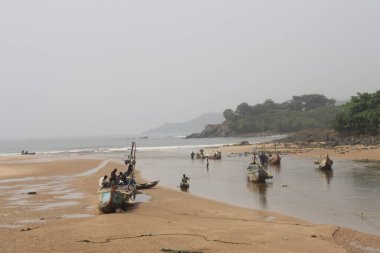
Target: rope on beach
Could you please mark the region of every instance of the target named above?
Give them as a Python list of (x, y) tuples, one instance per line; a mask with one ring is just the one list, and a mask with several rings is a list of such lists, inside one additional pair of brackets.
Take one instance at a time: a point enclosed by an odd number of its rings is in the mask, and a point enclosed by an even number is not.
[(206, 242), (207, 241), (222, 243), (226, 244), (245, 245), (253, 245), (249, 243), (240, 242), (236, 242), (226, 241), (215, 239), (208, 239), (206, 236), (198, 234), (182, 233), (159, 233), (157, 234), (143, 234), (135, 236), (127, 236), (112, 238), (108, 238), (104, 240), (106, 241), (96, 241), (86, 240), (88, 239), (78, 241), (76, 242), (93, 243), (108, 243), (112, 241), (117, 240), (129, 239), (146, 237), (157, 236), (191, 236), (203, 238)]

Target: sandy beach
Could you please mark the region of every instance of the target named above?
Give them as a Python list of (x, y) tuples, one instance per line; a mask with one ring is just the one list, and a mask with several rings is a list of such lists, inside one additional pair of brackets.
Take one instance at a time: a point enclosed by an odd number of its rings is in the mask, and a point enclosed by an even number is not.
[[(167, 188), (159, 185), (155, 188), (140, 191), (150, 197), (148, 201), (141, 201), (125, 213), (100, 214), (97, 208), (97, 197), (98, 179), (115, 168), (126, 170), (120, 161), (71, 157), (57, 157), (46, 159), (37, 156), (26, 159), (22, 156), (11, 158), (2, 157), (0, 161), (1, 202), (0, 221), (0, 240), (3, 252), (174, 252), (182, 249), (191, 252), (380, 252), (380, 237), (333, 225), (320, 225), (272, 212), (241, 208)], [(342, 153), (341, 149), (327, 150), (301, 150), (297, 147), (287, 147), (279, 145), (275, 149), (288, 154), (313, 157), (319, 157), (321, 153), (328, 152), (332, 156), (346, 159), (379, 160), (380, 148), (367, 148), (349, 147)], [(257, 145), (221, 147), (222, 152), (248, 152), (262, 147)], [(137, 182), (145, 181), (137, 172)]]
[[(327, 148), (319, 147), (309, 147), (304, 145), (279, 143), (266, 143), (264, 144), (234, 145), (223, 146), (216, 148), (210, 148), (205, 150), (205, 153), (212, 153), (217, 150), (221, 150), (223, 154), (234, 153), (246, 153), (259, 152), (263, 150), (267, 152), (278, 152), (281, 154), (298, 156), (303, 157), (307, 157), (318, 158), (323, 155), (328, 154), (336, 159), (342, 159), (362, 161), (380, 161), (380, 146), (365, 146), (361, 145), (343, 146), (339, 146)], [(323, 146), (323, 143), (318, 143), (318, 146)], [(317, 144), (312, 145), (316, 146)]]

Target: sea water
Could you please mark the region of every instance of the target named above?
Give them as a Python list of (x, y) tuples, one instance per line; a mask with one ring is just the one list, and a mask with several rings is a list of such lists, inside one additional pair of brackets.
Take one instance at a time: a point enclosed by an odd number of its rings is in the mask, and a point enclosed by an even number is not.
[(22, 150), (33, 152), (41, 155), (46, 154), (50, 155), (59, 154), (78, 154), (101, 153), (106, 153), (127, 152), (131, 147), (131, 142), (137, 142), (137, 150), (147, 150), (180, 148), (189, 147), (187, 148), (205, 147), (218, 146), (230, 144), (236, 144), (245, 141), (252, 143), (257, 143), (280, 138), (281, 136), (248, 137), (214, 138), (206, 138), (186, 139), (185, 136), (166, 136), (150, 138), (133, 136), (96, 136), (92, 137), (39, 138), (15, 139), (0, 139), (0, 154), (9, 155), (20, 154)]
[(146, 152), (140, 155), (138, 167), (142, 172), (142, 176), (150, 180), (160, 180), (160, 184), (179, 191), (179, 184), (183, 174), (190, 177), (190, 187), (187, 193), (247, 208), (273, 211), (321, 224), (333, 224), (380, 236), (380, 162), (360, 162), (334, 159), (333, 169), (326, 171), (321, 170), (313, 163), (314, 159), (308, 158), (300, 158), (292, 156), (282, 156), (281, 167), (268, 167), (268, 172), (273, 175), (273, 179), (267, 180), (266, 184), (251, 183), (247, 180), (246, 169), (252, 160), (251, 155), (237, 154), (222, 154), (222, 160), (210, 160), (208, 169), (205, 161), (200, 159), (191, 160), (190, 155), (191, 149), (185, 150), (174, 150), (162, 152)]

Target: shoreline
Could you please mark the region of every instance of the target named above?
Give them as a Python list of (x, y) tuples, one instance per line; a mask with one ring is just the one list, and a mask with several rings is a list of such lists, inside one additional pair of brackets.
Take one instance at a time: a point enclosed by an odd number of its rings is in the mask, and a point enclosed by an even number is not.
[[(143, 191), (150, 196), (150, 201), (137, 203), (135, 207), (124, 214), (98, 214), (95, 204), (97, 197), (97, 182), (99, 177), (110, 172), (113, 167), (123, 168), (123, 164), (109, 161), (106, 165), (93, 174), (69, 181), (70, 188), (83, 193), (88, 197), (84, 199), (73, 199), (65, 202), (81, 202), (76, 205), (37, 211), (22, 211), (25, 220), (34, 220), (35, 223), (21, 223), (22, 227), (7, 228), (0, 227), (1, 242), (7, 252), (29, 252), (32, 245), (34, 251), (49, 252), (85, 251), (102, 252), (109, 250), (121, 250), (124, 244), (131, 245), (139, 252), (160, 252), (160, 249), (188, 250), (206, 252), (251, 252), (255, 251), (270, 252), (377, 252), (380, 248), (380, 237), (332, 225), (320, 225), (268, 211), (262, 211), (239, 207), (173, 190), (159, 185), (152, 189)], [(28, 162), (23, 161), (22, 165), (8, 161), (0, 160), (0, 179), (8, 178), (5, 170), (19, 170), (18, 178), (22, 175), (44, 176), (69, 175), (85, 171), (101, 163), (104, 159), (79, 159), (75, 157), (59, 160), (58, 156), (54, 160), (41, 163), (32, 159)], [(9, 210), (2, 208), (0, 219), (3, 224), (5, 220), (20, 219), (21, 214), (15, 215), (8, 211), (18, 211), (19, 206)], [(222, 152), (247, 152), (258, 145), (221, 147)], [(37, 198), (48, 202), (60, 194), (50, 195), (37, 192), (37, 196), (25, 196), (30, 199)], [(89, 217), (72, 219), (62, 218), (67, 213), (90, 215)], [(8, 201), (0, 194), (2, 207)], [(300, 153), (290, 155), (315, 155), (310, 152)], [(136, 180), (144, 182), (139, 171)], [(49, 238), (48, 242), (41, 242), (42, 238)], [(128, 225), (120, 227), (121, 222)], [(10, 187), (18, 183), (9, 183)], [(125, 227), (133, 227), (132, 231)]]
[(280, 155), (290, 155), (302, 157), (317, 158), (328, 153), (331, 158), (360, 161), (380, 161), (380, 146), (349, 145), (332, 147), (323, 147), (324, 143), (322, 142), (314, 143), (310, 146), (303, 144), (297, 144), (293, 143), (291, 144), (279, 142), (275, 142), (271, 143), (248, 144), (246, 145), (239, 144), (231, 145), (226, 145), (218, 147), (209, 148), (205, 148), (205, 153), (212, 153), (219, 149), (223, 153), (239, 153), (252, 154), (254, 151), (259, 152), (263, 150), (272, 153), (279, 152)]

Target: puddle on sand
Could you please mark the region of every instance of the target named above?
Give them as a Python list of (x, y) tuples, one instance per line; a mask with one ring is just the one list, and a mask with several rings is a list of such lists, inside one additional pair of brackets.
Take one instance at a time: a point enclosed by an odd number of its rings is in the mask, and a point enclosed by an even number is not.
[(16, 228), (23, 227), (23, 225), (19, 225), (5, 224), (0, 224), (0, 228)]
[(62, 218), (72, 219), (87, 218), (94, 217), (94, 215), (90, 214), (65, 214), (60, 217)]
[(54, 198), (61, 199), (80, 199), (84, 197), (84, 193), (71, 193), (69, 194), (64, 195), (62, 196), (58, 196)]
[(275, 217), (271, 216), (268, 216), (263, 220), (267, 221), (271, 221), (275, 220)]
[(89, 210), (95, 210), (96, 208), (96, 206), (87, 206), (86, 209), (87, 210), (91, 211)]
[(36, 210), (47, 210), (51, 208), (62, 207), (73, 206), (79, 204), (79, 202), (73, 201), (69, 201), (65, 202), (50, 203), (43, 205), (42, 205), (37, 208), (33, 209)]
[(28, 177), (20, 178), (4, 179), (0, 180), (0, 183), (5, 183), (22, 182), (26, 182), (38, 180), (45, 180), (49, 178), (50, 177), (46, 177), (40, 176), (42, 177)]
[(48, 192), (47, 194), (54, 195), (66, 194), (71, 192), (74, 190), (72, 189), (66, 189), (64, 190), (56, 190)]
[(134, 202), (136, 203), (140, 203), (150, 201), (148, 200), (152, 197), (151, 196), (144, 194), (138, 194), (137, 193), (136, 198)]
[(28, 220), (16, 221), (19, 223), (42, 223), (47, 221), (45, 219), (41, 219), (37, 218), (35, 219), (26, 219)]

